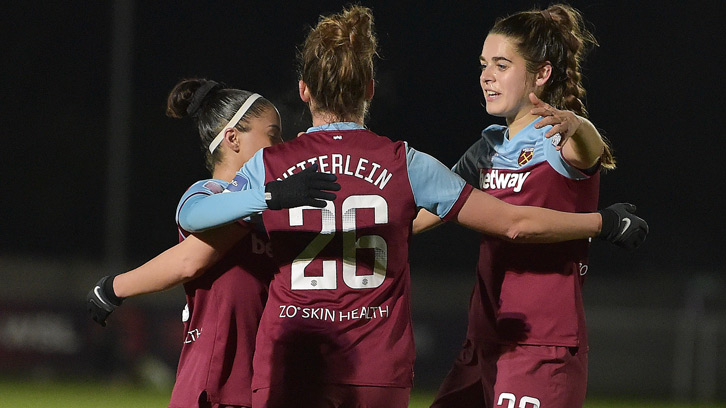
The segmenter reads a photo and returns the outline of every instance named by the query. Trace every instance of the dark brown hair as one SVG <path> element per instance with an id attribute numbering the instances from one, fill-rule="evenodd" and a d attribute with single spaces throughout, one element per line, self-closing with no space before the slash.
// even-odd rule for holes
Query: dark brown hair
<path id="1" fill-rule="evenodd" d="M 583 102 L 586 93 L 582 83 L 581 65 L 587 52 L 598 43 L 591 32 L 587 30 L 581 13 L 567 4 L 554 4 L 543 10 L 536 9 L 520 12 L 497 20 L 489 33 L 503 35 L 514 39 L 517 50 L 527 63 L 527 70 L 531 73 L 536 73 L 548 60 L 552 67 L 552 73 L 539 96 L 543 101 L 557 108 L 570 110 L 587 118 L 587 111 Z M 605 138 L 605 149 L 601 159 L 602 168 L 610 169 L 615 167 L 615 162 L 608 142 Z"/>
<path id="2" fill-rule="evenodd" d="M 209 80 L 197 78 L 180 80 L 168 95 L 166 115 L 172 118 L 182 118 L 189 115 L 194 120 L 197 126 L 202 150 L 205 154 L 205 166 L 212 173 L 215 165 L 222 160 L 221 148 L 216 149 L 213 153 L 209 153 L 209 146 L 216 136 L 227 124 L 246 100 L 251 96 L 252 92 L 237 89 L 227 88 L 222 84 Z M 234 127 L 243 132 L 249 131 L 248 124 L 249 118 L 258 117 L 267 109 L 274 108 L 274 104 L 263 98 L 258 98 Z"/>

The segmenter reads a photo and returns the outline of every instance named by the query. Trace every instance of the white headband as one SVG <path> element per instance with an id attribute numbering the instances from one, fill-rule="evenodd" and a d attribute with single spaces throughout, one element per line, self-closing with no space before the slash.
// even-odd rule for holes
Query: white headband
<path id="1" fill-rule="evenodd" d="M 226 130 L 230 128 L 234 128 L 239 121 L 257 99 L 261 98 L 261 95 L 255 93 L 250 96 L 247 99 L 232 118 L 227 124 L 217 135 L 214 140 L 210 143 L 209 148 L 210 153 L 213 153 L 222 141 L 224 137 Z"/>

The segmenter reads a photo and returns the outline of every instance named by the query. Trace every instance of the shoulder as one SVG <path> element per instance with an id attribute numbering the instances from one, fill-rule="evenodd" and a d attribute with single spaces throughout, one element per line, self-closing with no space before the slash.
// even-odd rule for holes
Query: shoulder
<path id="1" fill-rule="evenodd" d="M 181 208 L 191 197 L 198 196 L 206 196 L 221 193 L 224 191 L 228 184 L 226 181 L 215 179 L 206 179 L 204 180 L 200 180 L 192 184 L 185 192 L 180 199 L 178 207 Z"/>
<path id="2" fill-rule="evenodd" d="M 502 146 L 506 137 L 507 127 L 500 125 L 494 124 L 487 127 L 482 131 L 479 139 L 470 147 L 465 155 L 472 155 L 476 157 L 486 157 L 491 153 L 498 150 L 500 146 Z"/>
<path id="3" fill-rule="evenodd" d="M 200 180 L 191 185 L 187 190 L 185 194 L 195 194 L 199 193 L 208 195 L 220 193 L 224 191 L 228 184 L 228 182 L 222 180 L 216 179 L 207 179 L 203 180 Z"/>
<path id="4" fill-rule="evenodd" d="M 492 145 L 499 145 L 503 143 L 507 129 L 507 127 L 502 125 L 493 124 L 482 130 L 481 135 L 481 141 L 487 142 L 487 144 Z"/>

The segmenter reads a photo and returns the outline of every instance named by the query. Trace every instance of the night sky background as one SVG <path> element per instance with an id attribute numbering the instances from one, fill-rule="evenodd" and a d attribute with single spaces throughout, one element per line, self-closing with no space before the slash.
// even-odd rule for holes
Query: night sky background
<path id="1" fill-rule="evenodd" d="M 120 255 L 124 268 L 136 266 L 177 242 L 174 211 L 182 192 L 195 181 L 207 177 L 192 120 L 171 120 L 164 115 L 167 94 L 179 79 L 202 76 L 261 94 L 277 105 L 283 117 L 283 134 L 288 140 L 309 126 L 309 116 L 298 97 L 294 52 L 320 14 L 339 11 L 345 3 L 336 1 L 304 2 L 265 1 L 137 2 L 133 10 L 130 86 L 126 87 L 130 100 L 128 157 L 122 160 L 127 187 L 108 182 L 111 105 L 113 3 L 109 1 L 28 1 L 4 3 L 1 18 L 0 127 L 2 134 L 0 190 L 0 255 L 34 258 L 106 260 L 106 229 L 119 219 L 108 220 L 107 189 L 120 189 L 127 201 L 128 221 L 119 220 L 127 230 Z M 613 275 L 642 274 L 659 275 L 723 271 L 724 185 L 724 65 L 726 5 L 720 1 L 662 2 L 602 1 L 570 2 L 582 11 L 600 44 L 585 60 L 584 70 L 590 118 L 612 142 L 619 168 L 601 178 L 601 207 L 620 201 L 635 202 L 652 231 L 640 250 L 630 254 L 598 241 L 593 246 L 591 266 Z M 503 120 L 486 115 L 478 79 L 478 58 L 486 33 L 496 17 L 548 2 L 528 1 L 408 2 L 410 1 L 362 1 L 373 9 L 380 45 L 376 93 L 367 125 L 372 130 L 431 154 L 450 167 L 479 136 L 480 129 Z M 477 235 L 453 224 L 413 239 L 412 272 L 419 265 L 472 271 L 477 249 Z"/>

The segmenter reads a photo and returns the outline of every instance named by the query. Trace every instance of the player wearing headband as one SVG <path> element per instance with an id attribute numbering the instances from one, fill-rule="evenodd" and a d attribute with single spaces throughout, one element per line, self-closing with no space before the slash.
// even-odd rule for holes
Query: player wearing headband
<path id="1" fill-rule="evenodd" d="M 104 325 L 107 317 L 126 297 L 163 290 L 183 283 L 187 302 L 182 315 L 184 326 L 183 345 L 169 407 L 251 407 L 252 358 L 258 323 L 267 297 L 268 284 L 276 269 L 272 262 L 266 232 L 253 222 L 241 221 L 210 231 L 191 234 L 187 231 L 186 213 L 200 197 L 219 193 L 228 187 L 236 172 L 257 150 L 281 142 L 280 117 L 275 107 L 260 95 L 241 90 L 228 88 L 216 82 L 200 79 L 190 79 L 179 82 L 169 94 L 167 115 L 176 118 L 191 116 L 197 126 L 207 167 L 214 178 L 194 183 L 181 198 L 177 211 L 177 219 L 180 243 L 137 269 L 115 276 L 103 277 L 88 295 L 87 306 L 94 320 Z M 304 194 L 292 199 L 296 205 L 310 202 Z M 287 191 L 295 191 L 295 186 L 288 186 Z"/>
<path id="2" fill-rule="evenodd" d="M 473 188 L 431 156 L 418 152 L 403 142 L 395 142 L 365 129 L 364 120 L 374 92 L 373 62 L 378 48 L 370 9 L 354 5 L 338 14 L 322 17 L 303 43 L 299 56 L 300 68 L 299 95 L 310 109 L 313 126 L 293 141 L 262 149 L 236 174 L 236 183 L 254 189 L 271 182 L 304 173 L 311 165 L 337 176 L 342 189 L 324 208 L 301 207 L 262 213 L 273 248 L 273 256 L 280 270 L 271 283 L 269 299 L 260 324 L 254 361 L 253 405 L 260 408 L 287 407 L 407 407 L 415 357 L 410 310 L 410 283 L 408 255 L 412 221 L 421 206 L 442 218 L 509 240 L 528 242 L 555 242 L 616 233 L 610 240 L 619 244 L 636 246 L 644 239 L 647 227 L 644 221 L 618 207 L 598 213 L 573 214 L 532 207 L 515 207 Z M 201 229 L 235 220 L 235 193 L 206 196 L 188 216 Z M 616 226 L 626 213 L 631 226 L 623 232 Z M 615 227 L 605 220 L 615 217 Z"/>

